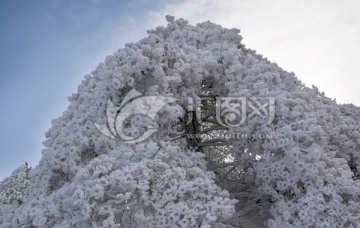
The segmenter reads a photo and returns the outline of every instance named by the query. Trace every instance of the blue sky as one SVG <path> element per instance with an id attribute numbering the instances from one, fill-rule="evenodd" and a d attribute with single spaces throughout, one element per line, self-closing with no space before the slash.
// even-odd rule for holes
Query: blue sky
<path id="1" fill-rule="evenodd" d="M 256 50 L 288 71 L 293 71 L 308 86 L 314 84 L 331 97 L 342 103 L 353 103 L 360 106 L 360 45 L 358 41 L 360 34 L 360 2 L 355 0 L 342 1 L 338 0 L 299 1 L 291 0 L 257 0 L 227 1 L 205 0 L 163 1 L 133 0 L 129 1 L 101 0 L 76 1 L 44 0 L 28 1 L 24 0 L 1 0 L 0 5 L 0 142 L 2 146 L 0 154 L 0 180 L 9 175 L 17 167 L 27 161 L 33 168 L 41 157 L 42 143 L 45 131 L 51 127 L 51 120 L 61 115 L 68 105 L 67 97 L 76 91 L 84 75 L 95 69 L 98 63 L 128 42 L 134 42 L 146 36 L 146 30 L 165 23 L 165 15 L 169 14 L 187 19 L 193 24 L 206 20 L 210 20 L 223 26 L 240 28 L 244 44 L 248 47 Z"/>

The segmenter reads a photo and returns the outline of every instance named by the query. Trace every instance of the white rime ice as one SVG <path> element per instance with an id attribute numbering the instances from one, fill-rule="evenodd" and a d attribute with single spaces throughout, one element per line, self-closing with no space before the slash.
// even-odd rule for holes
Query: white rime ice
<path id="1" fill-rule="evenodd" d="M 14 170 L 10 177 L 5 178 L 0 184 L 0 223 L 2 223 L 2 214 L 7 214 L 12 213 L 18 206 L 22 204 L 27 197 L 27 191 L 30 180 L 29 176 L 29 172 L 31 168 L 26 164 L 25 164 Z"/>
<path id="2" fill-rule="evenodd" d="M 30 173 L 31 180 L 26 194 L 27 180 L 22 171 L 23 167 L 1 183 L 1 227 L 233 227 L 256 225 L 267 225 L 271 227 L 360 227 L 360 108 L 353 105 L 339 105 L 314 88 L 305 87 L 296 77 L 244 46 L 238 29 L 225 29 L 208 21 L 192 26 L 185 20 L 167 16 L 168 25 L 148 31 L 147 37 L 135 43 L 130 43 L 110 56 L 83 80 L 76 93 L 69 97 L 70 105 L 60 118 L 53 120 L 52 127 L 46 134 L 45 147 L 41 161 Z M 120 106 L 124 98 L 133 89 L 146 96 L 164 96 L 177 98 L 177 102 L 166 106 L 158 113 L 157 122 L 163 125 L 176 122 L 180 126 L 188 112 L 186 104 L 188 97 L 208 96 L 237 97 L 271 97 L 275 99 L 275 116 L 270 125 L 260 118 L 249 118 L 239 126 L 225 128 L 214 124 L 209 129 L 196 125 L 183 127 L 187 133 L 202 133 L 210 135 L 210 139 L 198 138 L 194 140 L 183 138 L 171 139 L 154 135 L 142 142 L 133 144 L 108 137 L 100 132 L 95 124 L 106 126 L 108 120 L 106 113 L 109 98 L 115 106 Z M 262 134 L 270 137 L 237 139 L 229 141 L 216 139 L 221 133 L 220 129 L 233 133 Z M 131 136 L 141 134 L 141 126 L 148 125 L 149 121 L 145 116 L 129 120 L 130 127 L 124 132 Z M 14 179 L 20 182 L 13 197 L 3 195 L 15 185 Z M 215 114 L 209 107 L 209 116 Z"/>

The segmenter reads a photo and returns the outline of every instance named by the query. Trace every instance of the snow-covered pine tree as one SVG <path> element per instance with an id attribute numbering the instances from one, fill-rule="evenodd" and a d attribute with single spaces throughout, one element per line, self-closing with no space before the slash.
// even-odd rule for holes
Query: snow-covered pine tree
<path id="1" fill-rule="evenodd" d="M 14 170 L 10 177 L 5 178 L 4 180 L 0 182 L 0 225 L 2 222 L 2 214 L 7 214 L 12 213 L 18 207 L 23 204 L 23 203 L 27 197 L 28 193 L 28 186 L 30 181 L 29 176 L 29 172 L 31 169 L 26 162 L 25 164 L 21 166 Z"/>
<path id="2" fill-rule="evenodd" d="M 184 140 L 174 141 L 151 138 L 138 144 L 127 144 L 122 141 L 110 138 L 100 132 L 94 124 L 106 124 L 108 120 L 106 114 L 108 99 L 117 106 L 133 88 L 145 95 L 179 96 L 185 95 L 193 89 L 182 86 L 180 75 L 167 75 L 172 71 L 171 60 L 165 55 L 179 54 L 177 44 L 163 37 L 171 34 L 170 30 L 158 28 L 164 32 L 157 32 L 135 44 L 128 44 L 114 55 L 106 58 L 105 63 L 101 63 L 95 71 L 85 77 L 76 94 L 69 98 L 71 103 L 61 117 L 53 121 L 52 127 L 46 134 L 45 147 L 41 161 L 31 172 L 31 183 L 29 187 L 29 197 L 16 213 L 4 215 L 3 227 L 132 227 L 198 227 L 223 226 L 221 219 L 228 219 L 233 215 L 235 200 L 229 198 L 229 193 L 217 186 L 214 181 L 214 174 L 206 169 L 205 156 L 188 147 Z M 172 105 L 164 109 L 159 115 L 167 116 L 161 120 L 170 122 L 179 118 L 181 114 L 179 105 Z M 128 134 L 136 134 L 137 129 L 131 127 Z M 140 125 L 145 119 L 136 119 L 136 124 Z M 191 69 L 185 70 L 190 74 Z M 193 81 L 189 77 L 188 82 Z"/>
<path id="3" fill-rule="evenodd" d="M 149 36 L 135 43 L 131 43 L 110 56 L 85 78 L 77 92 L 70 97 L 70 105 L 60 118 L 53 121 L 53 126 L 46 134 L 45 149 L 39 165 L 32 170 L 28 197 L 15 213 L 5 214 L 2 227 L 68 227 L 72 226 L 133 227 L 184 227 L 259 226 L 266 223 L 271 227 L 356 227 L 360 225 L 359 140 L 359 108 L 351 105 L 339 105 L 319 92 L 316 87 L 306 88 L 295 76 L 242 45 L 238 29 L 229 29 L 207 22 L 191 26 L 184 20 L 167 16 L 168 25 L 148 32 Z M 177 101 L 164 106 L 158 113 L 154 121 L 145 116 L 133 116 L 126 120 L 125 135 L 135 137 L 140 136 L 151 122 L 155 122 L 162 126 L 172 125 L 184 132 L 177 137 L 159 136 L 159 132 L 134 145 L 103 135 L 96 126 L 109 126 L 109 107 L 120 107 L 134 90 L 145 96 L 175 97 Z M 245 105 L 242 113 L 247 119 L 239 125 L 223 124 L 219 123 L 217 98 L 242 98 Z M 261 97 L 275 102 L 273 119 L 263 118 L 270 103 L 261 102 Z M 219 120 L 231 122 L 237 114 L 234 110 Z M 201 108 L 201 114 L 188 103 L 190 96 Z M 246 135 L 242 137 L 229 138 L 222 135 Z M 234 211 L 234 197 L 238 200 Z"/>

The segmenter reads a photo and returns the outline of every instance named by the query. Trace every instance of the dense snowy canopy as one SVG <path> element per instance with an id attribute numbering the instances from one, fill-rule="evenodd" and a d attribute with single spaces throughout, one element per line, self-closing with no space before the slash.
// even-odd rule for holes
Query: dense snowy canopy
<path id="1" fill-rule="evenodd" d="M 53 120 L 51 129 L 46 134 L 45 147 L 41 161 L 31 172 L 27 199 L 22 195 L 11 196 L 8 201 L 1 195 L 2 215 L 2 227 L 216 227 L 262 225 L 267 224 L 271 227 L 358 227 L 360 223 L 360 109 L 352 105 L 339 105 L 319 92 L 316 87 L 306 88 L 295 76 L 242 45 L 238 29 L 227 29 L 209 22 L 200 23 L 195 26 L 190 25 L 184 20 L 167 16 L 168 26 L 148 31 L 149 36 L 135 43 L 130 43 L 110 56 L 82 81 L 77 93 L 69 97 L 70 105 L 60 118 Z M 145 96 L 171 97 L 177 100 L 161 108 L 154 121 L 145 116 L 136 115 L 124 122 L 124 134 L 130 137 L 139 137 L 153 121 L 160 126 L 175 126 L 183 133 L 174 137 L 157 132 L 141 142 L 129 143 L 121 139 L 108 137 L 100 131 L 98 126 L 109 126 L 109 104 L 121 107 L 127 95 L 135 90 Z M 236 117 L 236 111 L 222 119 L 218 117 L 217 98 L 239 98 L 243 105 L 240 116 L 247 117 L 239 124 L 230 124 Z M 7 192 L 14 182 L 8 179 L 1 183 L 0 194 Z M 198 102 L 203 112 L 199 115 L 189 104 L 189 97 Z M 223 134 L 248 136 L 224 139 Z M 25 195 L 27 182 L 19 188 Z M 12 179 L 22 182 L 18 175 Z"/>

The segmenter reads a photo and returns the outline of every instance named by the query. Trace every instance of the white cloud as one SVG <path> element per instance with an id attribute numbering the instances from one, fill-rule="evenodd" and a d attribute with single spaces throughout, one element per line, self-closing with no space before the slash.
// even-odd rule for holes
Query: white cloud
<path id="1" fill-rule="evenodd" d="M 161 11 L 148 13 L 149 20 L 164 25 L 164 15 L 168 14 L 184 18 L 193 23 L 209 20 L 227 27 L 241 28 L 241 34 L 244 38 L 243 43 L 247 46 L 275 62 L 288 71 L 292 71 L 308 86 L 315 85 L 329 96 L 342 103 L 352 103 L 360 105 L 360 93 L 357 88 L 360 83 L 358 75 L 360 71 L 360 44 L 357 39 L 360 35 L 360 1 L 352 0 L 347 1 L 333 0 L 323 0 L 317 1 L 305 0 L 301 1 L 285 0 L 269 1 L 253 0 L 235 1 L 237 0 L 221 1 L 209 0 L 193 1 L 188 0 L 180 2 L 167 4 Z"/>

